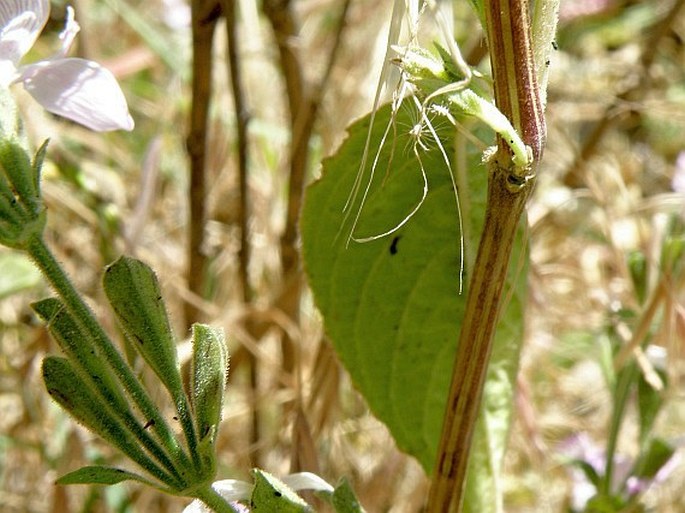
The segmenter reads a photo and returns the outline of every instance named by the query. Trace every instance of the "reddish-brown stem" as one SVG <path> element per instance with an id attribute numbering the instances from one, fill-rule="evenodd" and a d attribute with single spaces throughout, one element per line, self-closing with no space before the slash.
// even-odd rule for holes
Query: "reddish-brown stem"
<path id="1" fill-rule="evenodd" d="M 469 282 L 466 308 L 461 330 L 435 469 L 427 507 L 427 513 L 441 513 L 461 511 L 470 451 L 476 421 L 479 413 L 485 378 L 502 301 L 502 294 L 517 228 L 534 183 L 534 169 L 524 170 L 514 168 L 509 147 L 504 141 L 498 139 L 498 150 L 489 162 L 488 196 L 484 226 L 472 275 Z M 502 113 L 507 116 L 530 148 L 536 164 L 541 157 L 545 138 L 545 124 L 539 95 L 530 37 L 529 5 L 527 0 L 491 0 L 485 3 L 486 30 L 493 72 L 496 104 Z"/>

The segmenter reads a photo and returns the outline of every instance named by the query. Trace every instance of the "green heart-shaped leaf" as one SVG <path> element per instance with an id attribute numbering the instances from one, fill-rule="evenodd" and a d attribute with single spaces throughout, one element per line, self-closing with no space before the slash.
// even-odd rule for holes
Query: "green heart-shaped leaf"
<path id="1" fill-rule="evenodd" d="M 305 267 L 318 307 L 323 314 L 326 330 L 348 371 L 376 415 L 388 425 L 400 448 L 416 457 L 428 473 L 433 470 L 466 296 L 460 290 L 460 227 L 449 170 L 436 143 L 425 136 L 416 156 L 411 128 L 417 126 L 408 111 L 400 109 L 389 138 L 377 158 L 376 174 L 353 234 L 359 240 L 383 233 L 400 224 L 420 202 L 423 186 L 421 164 L 427 173 L 428 193 L 421 207 L 404 225 L 386 237 L 364 243 L 346 242 L 360 202 L 353 203 L 345 225 L 343 209 L 356 177 L 367 136 L 370 119 L 369 115 L 349 127 L 349 136 L 334 156 L 324 162 L 322 178 L 308 188 L 301 223 Z M 480 512 L 496 511 L 502 497 L 498 479 L 507 435 L 523 326 L 524 273 L 520 265 L 512 267 L 505 293 L 512 296 L 499 324 L 486 383 L 483 413 L 477 425 L 467 490 L 467 507 Z M 453 159 L 460 190 L 467 263 L 472 261 L 477 249 L 484 218 L 487 176 L 479 152 L 473 151 Z M 388 105 L 377 112 L 371 136 L 371 163 L 392 115 Z M 514 261 L 520 264 L 524 246 L 520 236 L 514 250 Z M 453 132 L 448 126 L 442 145 L 453 154 L 448 141 Z M 368 169 L 362 180 L 362 190 L 369 178 Z"/>

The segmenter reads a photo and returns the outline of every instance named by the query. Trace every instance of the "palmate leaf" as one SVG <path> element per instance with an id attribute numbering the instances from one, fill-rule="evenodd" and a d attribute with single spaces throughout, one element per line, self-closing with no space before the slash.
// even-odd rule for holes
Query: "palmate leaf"
<path id="1" fill-rule="evenodd" d="M 343 209 L 357 172 L 367 136 L 369 116 L 349 127 L 349 136 L 335 156 L 324 162 L 323 177 L 308 189 L 301 222 L 305 268 L 318 307 L 323 314 L 326 330 L 349 373 L 377 417 L 387 424 L 400 448 L 417 458 L 428 473 L 433 471 L 466 295 L 459 295 L 460 232 L 452 184 L 446 166 L 435 143 L 424 140 L 430 149 L 419 152 L 428 177 L 429 193 L 418 212 L 396 232 L 368 243 L 347 242 L 358 201 L 345 227 Z M 519 266 L 513 266 L 505 293 L 512 295 L 499 326 L 487 380 L 484 407 L 474 441 L 467 493 L 467 509 L 482 512 L 497 511 L 501 502 L 498 475 L 504 453 L 523 327 L 522 313 L 525 277 Z M 395 123 L 397 131 L 380 155 L 375 178 L 354 234 L 358 238 L 370 237 L 396 226 L 417 204 L 422 194 L 423 182 L 418 161 L 413 152 L 409 129 L 413 124 L 407 111 L 400 111 Z M 469 156 L 467 178 L 460 191 L 465 228 L 467 261 L 475 255 L 483 223 L 487 173 L 475 150 Z M 389 106 L 379 109 L 371 138 L 372 158 L 390 118 Z M 523 243 L 520 236 L 514 251 L 514 263 L 521 263 Z"/>

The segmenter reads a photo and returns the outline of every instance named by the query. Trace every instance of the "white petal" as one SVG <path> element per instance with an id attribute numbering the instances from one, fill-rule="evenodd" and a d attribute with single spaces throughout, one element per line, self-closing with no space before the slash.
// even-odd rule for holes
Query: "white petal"
<path id="1" fill-rule="evenodd" d="M 26 89 L 46 110 L 77 122 L 95 131 L 106 131 L 119 129 L 132 130 L 135 124 L 129 113 L 124 95 L 111 72 L 94 62 L 82 59 L 70 58 L 44 61 L 21 68 L 21 79 Z"/>
<path id="2" fill-rule="evenodd" d="M 80 25 L 75 20 L 75 15 L 74 10 L 71 6 L 67 6 L 66 11 L 67 17 L 64 30 L 60 33 L 59 37 L 62 43 L 62 48 L 58 56 L 65 57 L 72 44 L 75 37 L 80 30 Z"/>
<path id="3" fill-rule="evenodd" d="M 281 481 L 291 488 L 296 491 L 301 490 L 309 490 L 333 492 L 334 488 L 328 483 L 320 477 L 315 474 L 308 472 L 297 473 L 291 474 L 282 478 Z"/>
<path id="4" fill-rule="evenodd" d="M 15 67 L 32 46 L 40 33 L 48 18 L 50 7 L 49 0 L 0 0 L 0 62 L 5 61 L 12 63 Z"/>
<path id="5" fill-rule="evenodd" d="M 183 511 L 182 513 L 212 513 L 212 510 L 210 509 L 199 500 L 193 500 Z"/>
<path id="6" fill-rule="evenodd" d="M 249 499 L 252 493 L 253 485 L 247 482 L 233 479 L 227 479 L 214 482 L 211 487 L 219 493 L 226 502 L 232 502 L 240 500 L 245 500 Z M 212 510 L 199 500 L 193 500 L 183 511 L 183 513 L 212 513 Z"/>
<path id="7" fill-rule="evenodd" d="M 252 493 L 253 488 L 253 484 L 243 481 L 232 479 L 228 479 L 226 480 L 220 480 L 213 483 L 212 486 L 227 502 L 231 502 L 239 500 L 249 499 Z"/>

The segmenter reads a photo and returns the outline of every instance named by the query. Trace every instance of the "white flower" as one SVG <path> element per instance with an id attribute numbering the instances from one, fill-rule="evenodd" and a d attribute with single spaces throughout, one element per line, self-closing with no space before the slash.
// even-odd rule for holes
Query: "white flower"
<path id="1" fill-rule="evenodd" d="M 7 87 L 20 81 L 25 88 L 46 110 L 77 122 L 93 130 L 106 131 L 119 129 L 132 130 L 135 124 L 129 113 L 125 97 L 112 73 L 95 62 L 83 59 L 65 57 L 75 36 L 80 29 L 74 18 L 72 7 L 67 7 L 67 20 L 65 28 L 60 37 L 62 44 L 61 51 L 51 58 L 19 67 L 20 61 L 33 45 L 48 19 L 50 7 L 49 0 L 0 0 L 0 87 Z"/>
<path id="2" fill-rule="evenodd" d="M 301 472 L 288 475 L 279 480 L 295 491 L 306 490 L 333 492 L 333 487 L 324 480 L 315 474 L 308 472 Z M 215 481 L 211 487 L 221 495 L 223 499 L 230 503 L 241 500 L 249 500 L 253 489 L 253 484 L 243 481 L 231 479 Z M 183 513 L 211 513 L 211 510 L 198 500 L 195 500 L 183 510 Z"/>

